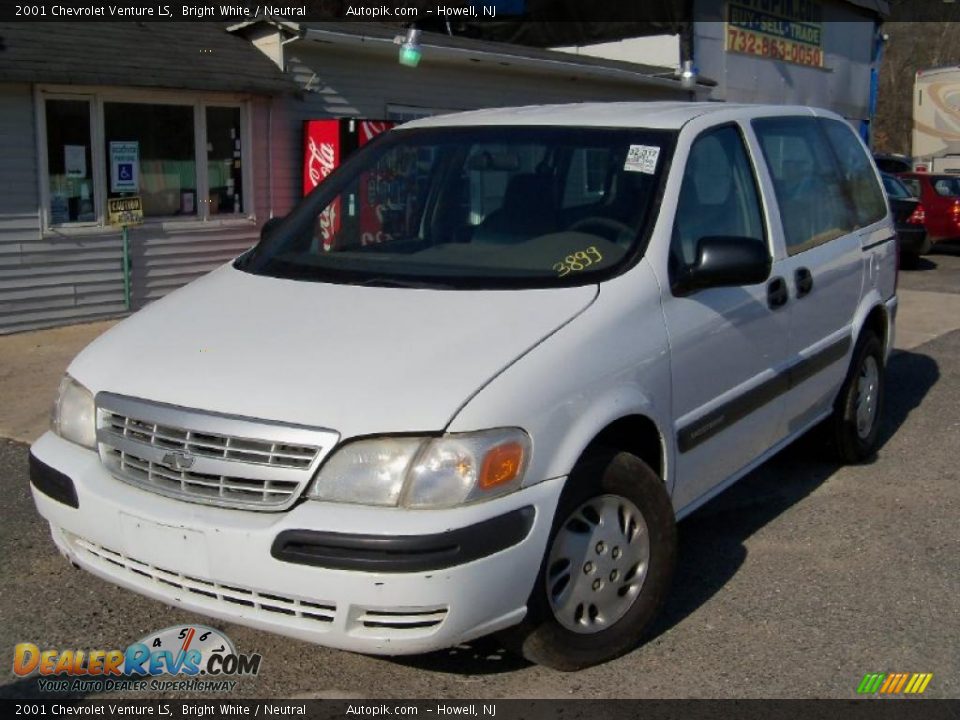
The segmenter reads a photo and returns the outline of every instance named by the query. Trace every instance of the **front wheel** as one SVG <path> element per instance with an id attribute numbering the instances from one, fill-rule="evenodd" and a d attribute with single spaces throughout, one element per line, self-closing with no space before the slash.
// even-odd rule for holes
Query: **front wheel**
<path id="1" fill-rule="evenodd" d="M 584 461 L 573 471 L 559 503 L 545 557 L 528 604 L 528 615 L 521 625 L 504 632 L 504 642 L 533 662 L 560 670 L 571 671 L 612 660 L 637 647 L 664 602 L 672 577 L 676 552 L 676 533 L 672 506 L 661 479 L 642 461 L 629 453 L 606 451 Z"/>
<path id="2" fill-rule="evenodd" d="M 833 415 L 829 422 L 834 445 L 841 460 L 846 463 L 859 463 L 871 457 L 879 447 L 880 421 L 883 404 L 885 368 L 881 341 L 872 331 L 865 331 L 858 340 L 847 376 L 836 401 Z"/>

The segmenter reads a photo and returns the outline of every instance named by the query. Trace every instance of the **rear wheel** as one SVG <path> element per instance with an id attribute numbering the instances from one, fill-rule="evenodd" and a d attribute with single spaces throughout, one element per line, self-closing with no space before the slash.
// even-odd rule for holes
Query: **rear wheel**
<path id="1" fill-rule="evenodd" d="M 560 501 L 542 566 L 528 604 L 528 615 L 522 624 L 503 633 L 504 642 L 533 662 L 560 670 L 572 671 L 614 659 L 637 647 L 666 598 L 675 564 L 676 534 L 672 506 L 661 479 L 643 462 L 629 453 L 604 451 L 579 464 L 570 477 Z"/>
<path id="2" fill-rule="evenodd" d="M 880 420 L 883 404 L 885 370 L 881 340 L 872 331 L 866 330 L 861 336 L 856 345 L 849 371 L 836 401 L 833 415 L 830 420 L 830 427 L 834 445 L 841 460 L 847 463 L 863 462 L 874 454 L 879 444 Z"/>

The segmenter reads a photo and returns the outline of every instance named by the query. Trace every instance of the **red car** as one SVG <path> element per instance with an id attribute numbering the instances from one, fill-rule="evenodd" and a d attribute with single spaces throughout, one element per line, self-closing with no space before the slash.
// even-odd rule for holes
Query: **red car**
<path id="1" fill-rule="evenodd" d="M 910 172 L 897 175 L 916 197 L 920 199 L 925 212 L 925 225 L 929 239 L 933 243 L 949 239 L 960 238 L 960 177 L 949 175 Z"/>

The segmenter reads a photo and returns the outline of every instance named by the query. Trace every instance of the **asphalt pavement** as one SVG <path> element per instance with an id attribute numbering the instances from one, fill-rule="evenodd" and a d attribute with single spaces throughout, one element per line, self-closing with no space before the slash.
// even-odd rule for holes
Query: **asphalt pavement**
<path id="1" fill-rule="evenodd" d="M 953 330 L 892 356 L 888 371 L 882 447 L 873 463 L 843 468 L 830 461 L 817 433 L 806 436 L 679 525 L 679 568 L 668 606 L 647 644 L 620 660 L 569 675 L 531 666 L 505 653 L 493 639 L 419 657 L 392 659 L 354 655 L 196 616 L 114 587 L 68 565 L 57 552 L 29 499 L 26 444 L 0 440 L 0 477 L 8 491 L 0 515 L 0 649 L 11 660 L 15 643 L 32 642 L 48 648 L 119 648 L 153 630 L 192 621 L 211 624 L 227 633 L 240 651 L 263 654 L 260 676 L 242 681 L 233 696 L 269 698 L 487 698 L 798 697 L 853 698 L 864 673 L 933 672 L 926 697 L 960 697 L 960 557 L 957 528 L 960 494 L 957 448 L 960 437 L 960 331 Z M 960 255 L 940 253 L 924 260 L 919 270 L 902 273 L 900 286 L 929 302 L 960 292 Z M 8 669 L 0 687 L 0 697 L 38 697 L 36 679 L 17 680 Z"/>

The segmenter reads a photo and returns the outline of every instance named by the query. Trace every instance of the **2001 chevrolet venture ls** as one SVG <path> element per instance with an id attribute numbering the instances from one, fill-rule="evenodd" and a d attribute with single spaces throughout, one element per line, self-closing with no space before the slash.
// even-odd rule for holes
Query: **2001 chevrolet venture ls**
<path id="1" fill-rule="evenodd" d="M 124 587 L 198 612 L 338 648 L 371 653 L 414 653 L 449 646 L 498 630 L 533 661 L 570 670 L 615 658 L 636 646 L 666 597 L 675 559 L 675 523 L 811 427 L 825 421 L 843 460 L 861 461 L 877 447 L 885 365 L 893 339 L 897 266 L 895 234 L 877 172 L 862 142 L 841 117 L 811 108 L 662 103 L 617 103 L 488 110 L 420 120 L 390 132 L 354 155 L 241 257 L 136 314 L 97 339 L 72 362 L 60 388 L 52 428 L 30 449 L 33 498 L 62 552 L 77 565 Z"/>

